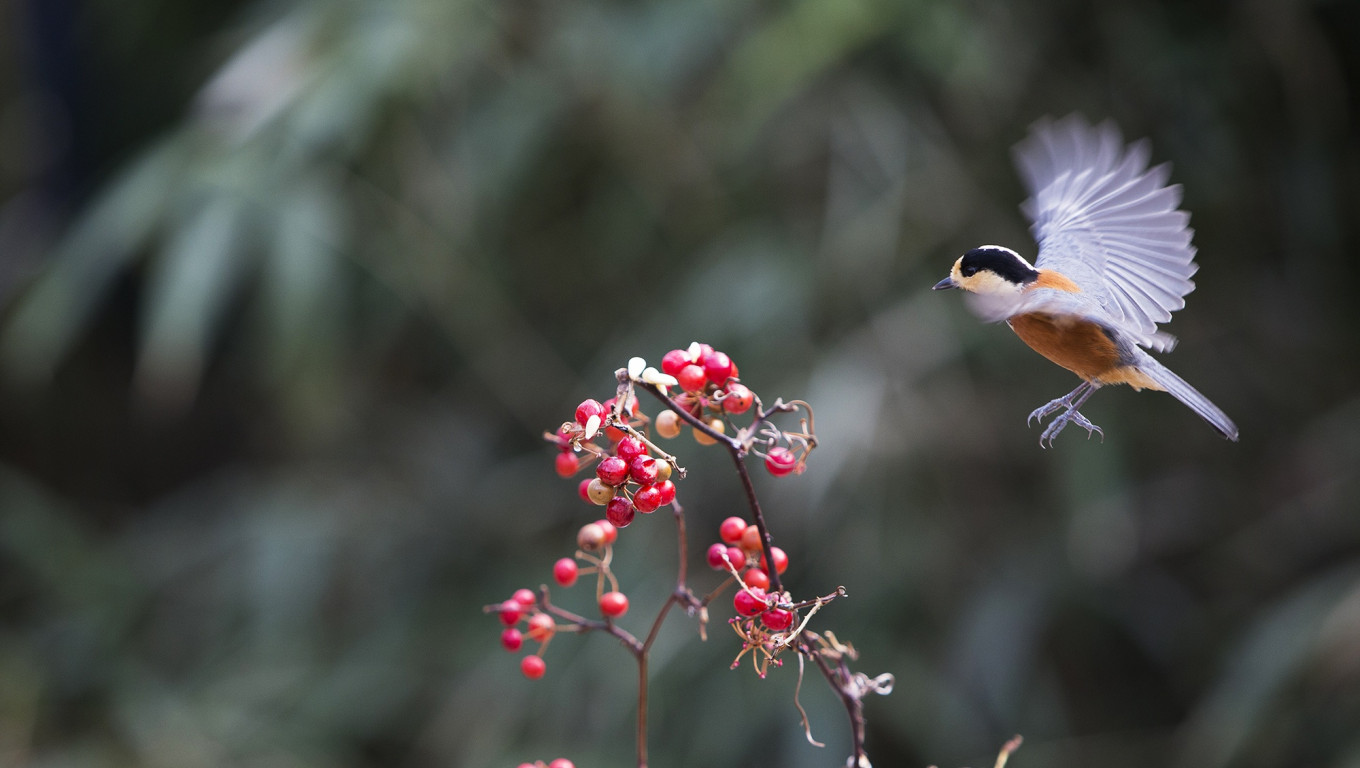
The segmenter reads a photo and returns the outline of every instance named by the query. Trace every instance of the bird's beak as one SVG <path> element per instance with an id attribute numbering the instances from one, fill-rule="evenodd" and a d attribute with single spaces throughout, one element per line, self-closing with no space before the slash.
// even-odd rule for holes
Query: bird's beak
<path id="1" fill-rule="evenodd" d="M 933 286 L 933 290 L 944 290 L 958 288 L 957 284 L 952 277 L 947 277 Z"/>

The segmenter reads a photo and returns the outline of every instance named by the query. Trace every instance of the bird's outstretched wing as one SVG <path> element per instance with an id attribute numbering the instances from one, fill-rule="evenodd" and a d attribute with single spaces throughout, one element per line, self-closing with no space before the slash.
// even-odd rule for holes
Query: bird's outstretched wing
<path id="1" fill-rule="evenodd" d="M 1186 304 L 1183 297 L 1195 288 L 1190 278 L 1197 269 L 1188 213 L 1178 210 L 1182 195 L 1179 185 L 1167 186 L 1169 166 L 1147 167 L 1150 153 L 1145 141 L 1125 146 L 1117 128 L 1110 121 L 1095 127 L 1076 114 L 1055 122 L 1045 120 L 1035 124 L 1029 137 L 1015 147 L 1014 157 L 1031 197 L 1022 206 L 1039 246 L 1036 267 L 1059 271 L 1076 282 L 1086 294 L 1094 297 L 1113 321 L 1145 339 L 1171 338 L 1156 329 Z M 1160 348 L 1165 345 L 1155 342 L 1149 346 Z"/>

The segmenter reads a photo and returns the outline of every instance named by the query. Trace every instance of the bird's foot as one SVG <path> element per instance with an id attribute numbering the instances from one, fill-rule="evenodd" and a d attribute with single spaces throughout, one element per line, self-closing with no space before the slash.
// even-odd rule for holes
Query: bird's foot
<path id="1" fill-rule="evenodd" d="M 1068 406 L 1068 409 L 1056 417 L 1047 427 L 1041 435 L 1040 440 L 1041 447 L 1052 447 L 1054 440 L 1058 435 L 1070 422 L 1088 431 L 1088 440 L 1093 433 L 1099 433 L 1103 439 L 1103 430 L 1091 422 L 1074 408 Z M 1042 411 L 1054 404 L 1050 404 L 1038 410 Z"/>
<path id="2" fill-rule="evenodd" d="M 1043 420 L 1054 413 L 1065 410 L 1071 410 L 1073 407 L 1071 400 L 1072 394 L 1055 399 L 1035 410 L 1031 412 L 1027 418 L 1027 426 L 1031 425 L 1036 420 L 1042 423 Z"/>

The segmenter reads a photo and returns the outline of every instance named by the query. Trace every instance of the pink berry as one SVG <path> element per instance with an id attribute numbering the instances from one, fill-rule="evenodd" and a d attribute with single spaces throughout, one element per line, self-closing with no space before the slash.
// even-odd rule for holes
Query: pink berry
<path id="1" fill-rule="evenodd" d="M 548 764 L 548 768 L 576 768 L 573 762 L 565 758 L 557 758 Z"/>
<path id="2" fill-rule="evenodd" d="M 723 557 L 728 552 L 728 547 L 721 543 L 714 543 L 709 548 L 706 555 L 706 559 L 709 566 L 715 570 L 726 570 L 726 564 Z M 740 563 L 734 561 L 733 566 L 739 566 Z"/>
<path id="3" fill-rule="evenodd" d="M 769 607 L 764 589 L 757 587 L 753 587 L 748 590 L 739 590 L 734 597 L 734 608 L 741 615 L 749 617 L 757 615 Z"/>
<path id="4" fill-rule="evenodd" d="M 604 413 L 604 409 L 601 403 L 593 399 L 588 399 L 580 403 L 575 412 L 575 419 L 577 423 L 584 427 L 592 416 L 598 416 L 602 417 Z"/>
<path id="5" fill-rule="evenodd" d="M 540 656 L 534 655 L 528 655 L 521 660 L 521 670 L 524 676 L 531 680 L 536 680 L 542 678 L 546 671 L 546 664 Z"/>
<path id="6" fill-rule="evenodd" d="M 525 608 L 532 607 L 537 601 L 536 594 L 531 590 L 526 588 L 522 588 L 515 591 L 511 598 Z"/>
<path id="7" fill-rule="evenodd" d="M 733 516 L 722 521 L 719 530 L 720 537 L 726 544 L 734 544 L 740 541 L 744 532 L 748 527 L 747 521 L 739 517 Z"/>
<path id="8" fill-rule="evenodd" d="M 588 503 L 593 503 L 592 499 L 589 493 L 589 489 L 592 482 L 599 478 L 583 478 L 578 484 L 578 494 L 580 498 Z"/>
<path id="9" fill-rule="evenodd" d="M 747 553 L 742 549 L 735 546 L 728 546 L 727 549 L 728 558 L 736 568 L 740 568 L 746 564 L 747 560 Z"/>
<path id="10" fill-rule="evenodd" d="M 637 458 L 647 454 L 647 447 L 637 438 L 630 435 L 625 435 L 618 443 L 615 450 L 618 457 L 630 464 Z"/>
<path id="11" fill-rule="evenodd" d="M 599 604 L 602 614 L 611 618 L 617 618 L 623 615 L 627 612 L 629 605 L 628 598 L 621 592 L 613 591 L 603 594 L 599 599 Z"/>
<path id="12" fill-rule="evenodd" d="M 564 478 L 569 477 L 576 473 L 579 468 L 579 460 L 575 453 L 568 451 L 560 451 L 555 460 L 555 469 L 558 475 Z"/>
<path id="13" fill-rule="evenodd" d="M 513 652 L 517 651 L 521 648 L 523 641 L 523 637 L 520 631 L 512 626 L 504 630 L 501 635 L 501 645 L 508 651 Z"/>
<path id="14" fill-rule="evenodd" d="M 628 465 L 626 461 L 616 456 L 604 458 L 597 467 L 597 476 L 605 485 L 617 487 L 621 485 L 626 481 L 628 473 Z"/>
<path id="15" fill-rule="evenodd" d="M 611 523 L 607 520 L 602 519 L 595 522 L 596 525 L 600 526 L 604 536 L 604 543 L 611 544 L 617 540 L 618 534 L 618 529 Z"/>
<path id="16" fill-rule="evenodd" d="M 570 587 L 577 581 L 579 569 L 576 561 L 572 558 L 564 558 L 559 559 L 554 565 L 553 570 L 554 579 L 561 587 Z"/>
<path id="17" fill-rule="evenodd" d="M 691 364 L 681 369 L 675 376 L 682 389 L 689 392 L 698 392 L 703 390 L 707 380 L 703 369 L 697 365 Z"/>
<path id="18" fill-rule="evenodd" d="M 704 356 L 700 361 L 709 382 L 721 387 L 731 375 L 732 369 L 732 362 L 727 354 L 719 351 L 713 351 Z"/>
<path id="19" fill-rule="evenodd" d="M 513 599 L 503 601 L 500 607 L 499 616 L 502 623 L 508 626 L 513 626 L 521 619 L 524 607 L 524 605 Z"/>
<path id="20" fill-rule="evenodd" d="M 649 485 L 658 481 L 659 469 L 659 462 L 646 455 L 634 458 L 631 462 L 629 468 L 629 477 L 635 482 L 641 485 Z"/>
<path id="21" fill-rule="evenodd" d="M 748 586 L 753 588 L 758 587 L 763 590 L 768 590 L 770 584 L 770 580 L 766 572 L 758 568 L 748 568 L 743 575 L 743 579 Z"/>
<path id="22" fill-rule="evenodd" d="M 555 622 L 551 616 L 545 613 L 536 613 L 529 619 L 529 628 L 527 633 L 530 639 L 539 643 L 543 643 L 552 637 L 556 630 Z"/>
<path id="23" fill-rule="evenodd" d="M 789 563 L 787 554 L 780 547 L 771 547 L 771 551 L 774 561 L 776 573 L 782 574 L 786 571 Z M 760 560 L 760 567 L 768 572 L 768 567 L 765 556 L 762 554 Z"/>
<path id="24" fill-rule="evenodd" d="M 655 485 L 644 485 L 633 494 L 632 502 L 637 511 L 644 514 L 649 514 L 662 506 L 661 501 L 662 495 Z"/>
<path id="25" fill-rule="evenodd" d="M 754 401 L 754 395 L 747 387 L 739 383 L 732 383 L 727 387 L 726 394 L 722 401 L 723 410 L 732 414 L 742 414 L 750 409 Z"/>
<path id="26" fill-rule="evenodd" d="M 633 521 L 636 511 L 632 501 L 624 496 L 617 496 L 606 505 L 606 519 L 617 528 L 627 527 Z"/>
<path id="27" fill-rule="evenodd" d="M 748 552 L 758 552 L 762 551 L 762 540 L 759 528 L 755 525 L 750 525 L 743 531 L 739 541 L 737 543 L 739 547 Z"/>
<path id="28" fill-rule="evenodd" d="M 793 452 L 784 446 L 776 446 L 769 451 L 764 461 L 766 468 L 773 476 L 780 477 L 788 475 L 797 468 L 797 458 Z"/>
<path id="29" fill-rule="evenodd" d="M 675 377 L 681 369 L 692 362 L 690 359 L 687 351 L 679 349 L 675 349 L 666 353 L 663 357 L 661 366 L 664 373 Z"/>
<path id="30" fill-rule="evenodd" d="M 761 622 L 769 629 L 777 632 L 789 629 L 793 625 L 794 615 L 792 612 L 778 608 L 772 608 L 764 613 L 761 618 Z"/>
<path id="31" fill-rule="evenodd" d="M 675 502 L 676 498 L 676 484 L 668 480 L 662 480 L 661 483 L 657 483 L 657 492 L 661 492 L 661 506 L 664 507 L 671 502 Z"/>

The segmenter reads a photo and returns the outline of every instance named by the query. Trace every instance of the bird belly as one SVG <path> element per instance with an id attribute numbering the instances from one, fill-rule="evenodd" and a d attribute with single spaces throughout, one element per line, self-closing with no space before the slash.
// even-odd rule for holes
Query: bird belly
<path id="1" fill-rule="evenodd" d="M 1103 383 L 1134 383 L 1127 376 L 1121 378 L 1117 372 L 1126 370 L 1131 374 L 1138 373 L 1136 368 L 1121 364 L 1118 347 L 1101 326 L 1095 323 L 1073 317 L 1040 313 L 1029 313 L 1012 317 L 1007 321 L 1013 331 L 1030 347 L 1051 361 L 1071 371 L 1085 380 Z M 1148 386 L 1140 380 L 1140 386 Z M 1122 379 L 1116 382 L 1110 378 Z"/>

